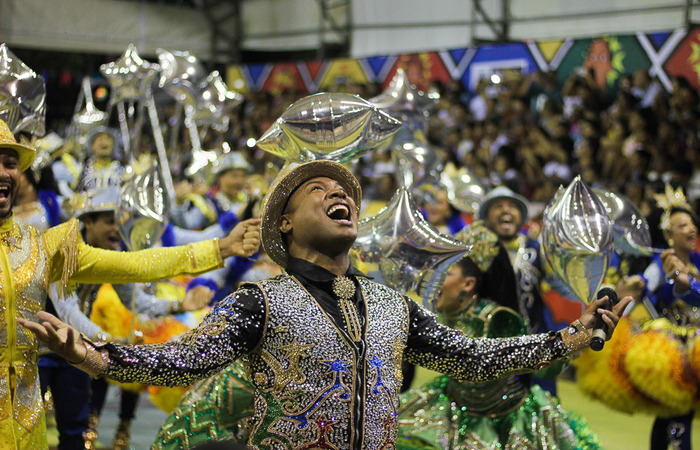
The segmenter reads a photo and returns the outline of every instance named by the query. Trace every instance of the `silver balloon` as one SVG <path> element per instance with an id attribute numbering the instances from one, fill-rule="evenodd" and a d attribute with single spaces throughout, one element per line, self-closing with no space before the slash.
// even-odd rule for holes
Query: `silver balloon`
<path id="1" fill-rule="evenodd" d="M 197 87 L 207 78 L 207 73 L 203 66 L 196 57 L 188 52 L 179 52 L 175 51 L 171 52 L 163 49 L 156 49 L 161 70 L 161 75 L 159 81 L 159 87 L 163 88 L 168 92 L 180 103 L 187 107 L 196 107 L 197 103 Z"/>
<path id="2" fill-rule="evenodd" d="M 645 218 L 631 200 L 625 196 L 607 189 L 597 188 L 592 188 L 592 191 L 601 199 L 613 225 L 615 248 L 617 251 L 633 255 L 648 256 L 652 254 L 650 250 L 651 244 L 651 239 L 649 226 Z"/>
<path id="3" fill-rule="evenodd" d="M 46 90 L 44 78 L 37 74 L 15 56 L 3 42 L 0 46 L 0 117 L 14 134 L 23 131 L 40 136 L 45 135 L 45 124 Z"/>
<path id="4" fill-rule="evenodd" d="M 386 90 L 381 93 L 380 95 L 369 100 L 369 102 L 392 116 L 397 118 L 403 122 L 411 124 L 411 128 L 417 128 L 425 130 L 430 110 L 435 107 L 439 99 L 439 94 L 432 94 L 428 95 L 417 89 L 411 83 L 403 69 L 398 69 L 395 75 Z"/>
<path id="5" fill-rule="evenodd" d="M 440 182 L 446 189 L 449 201 L 454 207 L 463 212 L 474 214 L 478 211 L 480 205 L 483 201 L 488 190 L 486 186 L 464 168 L 458 171 L 454 170 L 449 171 L 446 169 L 441 173 Z"/>
<path id="6" fill-rule="evenodd" d="M 393 160 L 397 170 L 397 178 L 399 184 L 413 189 L 427 183 L 436 184 L 440 178 L 440 174 L 442 170 L 442 163 L 437 153 L 425 140 L 419 130 L 412 130 L 405 123 L 394 137 L 390 145 Z"/>
<path id="7" fill-rule="evenodd" d="M 188 167 L 186 168 L 184 172 L 186 176 L 192 176 L 194 175 L 206 167 L 211 165 L 212 166 L 217 162 L 218 158 L 218 154 L 212 150 L 208 150 L 194 149 L 192 152 L 192 160 Z"/>
<path id="8" fill-rule="evenodd" d="M 213 71 L 197 89 L 197 100 L 193 117 L 198 125 L 210 125 L 215 131 L 225 132 L 228 128 L 229 120 L 228 113 L 243 101 L 243 96 L 234 91 L 230 91 L 220 75 L 218 71 Z"/>
<path id="9" fill-rule="evenodd" d="M 92 94 L 92 86 L 89 77 L 84 77 L 81 90 L 78 97 L 70 128 L 70 134 L 77 139 L 80 144 L 84 144 L 88 136 L 96 130 L 106 126 L 109 117 L 107 113 L 99 110 L 95 105 Z"/>
<path id="10" fill-rule="evenodd" d="M 342 163 L 358 158 L 371 150 L 384 148 L 388 145 L 393 135 L 401 126 L 400 122 L 359 97 L 354 95 L 339 93 L 319 93 L 304 98 L 292 104 L 264 134 L 257 142 L 258 147 L 290 161 L 331 160 Z"/>
<path id="11" fill-rule="evenodd" d="M 545 209 L 542 230 L 542 244 L 546 259 L 556 274 L 562 279 L 581 301 L 587 304 L 594 299 L 604 279 L 613 255 L 614 248 L 613 237 L 613 228 L 604 205 L 598 196 L 588 188 L 578 175 L 565 190 L 562 186 L 555 197 Z"/>
<path id="12" fill-rule="evenodd" d="M 115 218 L 117 222 L 120 234 L 130 250 L 135 251 L 150 247 L 157 242 L 169 221 L 171 208 L 170 199 L 166 189 L 163 177 L 157 165 L 154 166 L 124 183 L 121 189 Z"/>
<path id="13" fill-rule="evenodd" d="M 368 271 L 380 281 L 402 292 L 416 291 L 428 305 L 436 298 L 441 289 L 449 267 L 469 252 L 471 247 L 459 242 L 452 238 L 441 234 L 425 220 L 411 198 L 409 190 L 405 187 L 401 187 L 388 203 L 377 215 L 364 219 L 359 223 L 358 236 L 353 248 L 368 267 Z"/>
<path id="14" fill-rule="evenodd" d="M 107 64 L 103 64 L 100 68 L 101 72 L 109 82 L 111 87 L 111 95 L 110 102 L 113 104 L 123 101 L 132 100 L 143 100 L 147 88 L 152 83 L 160 67 L 156 64 L 148 63 L 141 58 L 136 47 L 131 43 L 122 56 L 117 60 Z"/>

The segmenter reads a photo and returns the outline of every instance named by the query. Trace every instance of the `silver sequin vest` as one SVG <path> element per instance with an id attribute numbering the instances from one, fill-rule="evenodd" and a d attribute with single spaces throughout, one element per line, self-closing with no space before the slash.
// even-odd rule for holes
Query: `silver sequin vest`
<path id="1" fill-rule="evenodd" d="M 408 336 L 408 307 L 403 297 L 391 289 L 363 278 L 358 278 L 366 306 L 367 325 L 364 339 L 366 346 L 366 357 L 358 361 L 351 345 L 316 301 L 292 276 L 282 276 L 258 283 L 266 298 L 267 320 L 262 342 L 246 359 L 250 379 L 255 387 L 255 414 L 251 422 L 251 445 L 257 449 L 337 448 L 390 449 L 395 447 L 397 429 L 396 422 L 398 395 L 402 380 L 401 360 Z M 364 417 L 361 423 L 354 417 L 357 402 L 363 402 Z M 365 380 L 360 393 L 355 388 L 357 378 Z M 360 433 L 353 432 L 355 426 L 363 427 Z"/>

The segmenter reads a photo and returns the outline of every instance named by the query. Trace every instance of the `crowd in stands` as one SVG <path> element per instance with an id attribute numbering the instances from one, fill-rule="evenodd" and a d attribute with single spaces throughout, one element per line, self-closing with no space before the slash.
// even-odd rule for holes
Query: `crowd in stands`
<path id="1" fill-rule="evenodd" d="M 526 76 L 515 73 L 505 74 L 497 85 L 483 77 L 472 94 L 458 80 L 445 84 L 433 82 L 430 90 L 440 92 L 440 99 L 430 116 L 426 134 L 429 144 L 438 151 L 443 163 L 452 162 L 457 168 L 466 167 L 487 186 L 505 185 L 522 194 L 536 205 L 546 205 L 560 184 L 566 184 L 579 174 L 587 183 L 619 191 L 628 197 L 648 216 L 653 206 L 652 195 L 661 191 L 665 183 L 686 188 L 689 201 L 697 208 L 700 197 L 700 145 L 696 128 L 700 118 L 698 93 L 684 77 L 672 78 L 673 92 L 668 92 L 644 70 L 621 76 L 615 90 L 600 89 L 592 72 L 572 72 L 562 85 L 554 72 L 534 72 Z M 245 103 L 231 118 L 231 128 L 220 139 L 245 152 L 247 158 L 260 173 L 274 157 L 247 145 L 248 139 L 259 137 L 289 105 L 304 95 L 296 92 L 278 93 L 258 92 L 247 95 Z M 369 99 L 381 92 L 380 86 L 344 86 L 334 88 Z M 375 154 L 369 167 L 386 174 L 393 171 L 387 155 Z"/>

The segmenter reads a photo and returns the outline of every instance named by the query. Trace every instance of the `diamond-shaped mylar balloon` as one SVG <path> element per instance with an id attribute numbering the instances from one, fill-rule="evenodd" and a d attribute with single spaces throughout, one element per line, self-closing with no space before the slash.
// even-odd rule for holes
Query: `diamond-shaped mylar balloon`
<path id="1" fill-rule="evenodd" d="M 46 90 L 44 79 L 16 57 L 3 42 L 0 46 L 0 119 L 4 120 L 13 134 L 23 131 L 40 136 L 45 135 L 45 112 Z"/>
<path id="2" fill-rule="evenodd" d="M 111 102 L 116 103 L 120 101 L 133 100 L 142 100 L 145 98 L 147 89 L 157 74 L 160 66 L 144 61 L 140 56 L 136 47 L 131 43 L 122 56 L 117 60 L 107 64 L 103 64 L 100 68 L 101 72 L 109 82 L 112 89 L 111 94 Z"/>
<path id="3" fill-rule="evenodd" d="M 213 71 L 197 89 L 197 99 L 193 119 L 200 125 L 209 125 L 217 131 L 223 132 L 227 130 L 229 121 L 228 113 L 243 101 L 243 96 L 234 91 L 230 91 L 220 75 L 218 71 Z"/>
<path id="4" fill-rule="evenodd" d="M 256 143 L 261 148 L 287 160 L 302 162 L 314 160 L 330 160 L 342 163 L 355 159 L 374 149 L 381 149 L 388 145 L 393 135 L 401 126 L 400 122 L 358 96 L 341 93 L 318 93 L 301 99 L 291 105 L 263 135 Z"/>
<path id="5" fill-rule="evenodd" d="M 160 237 L 170 219 L 170 198 L 166 190 L 164 179 L 158 165 L 153 165 L 151 168 L 135 176 L 123 184 L 121 189 L 115 217 L 122 238 L 127 244 L 130 250 L 135 251 L 151 247 Z"/>
<path id="6" fill-rule="evenodd" d="M 621 194 L 607 189 L 599 188 L 590 189 L 597 195 L 603 203 L 613 226 L 615 251 L 628 254 L 642 256 L 648 256 L 652 254 L 651 249 L 651 238 L 649 226 L 645 218 L 633 202 L 627 197 Z"/>
<path id="7" fill-rule="evenodd" d="M 566 189 L 561 188 L 545 210 L 541 236 L 543 248 L 547 261 L 557 275 L 561 278 L 583 303 L 587 304 L 594 300 L 607 272 L 614 250 L 613 227 L 603 203 L 597 195 L 577 176 Z"/>
<path id="8" fill-rule="evenodd" d="M 159 87 L 163 88 L 181 104 L 186 107 L 194 108 L 197 104 L 197 86 L 204 82 L 207 76 L 206 70 L 196 57 L 188 52 L 169 51 L 162 49 L 156 50 L 158 56 L 161 73 L 159 81 Z"/>
<path id="9" fill-rule="evenodd" d="M 421 296 L 426 304 L 432 303 L 441 289 L 449 267 L 467 254 L 472 248 L 452 238 L 441 234 L 425 220 L 413 201 L 409 190 L 405 187 L 400 187 L 386 206 L 377 215 L 361 220 L 358 227 L 358 236 L 353 247 L 367 267 L 370 275 L 375 276 L 381 282 L 402 292 L 415 291 Z"/>
<path id="10" fill-rule="evenodd" d="M 425 129 L 427 125 L 427 121 L 430 110 L 435 107 L 439 99 L 439 95 L 429 95 L 424 93 L 411 84 L 405 71 L 399 68 L 386 90 L 376 97 L 368 101 L 392 116 L 397 118 L 403 122 L 407 122 L 414 128 Z"/>

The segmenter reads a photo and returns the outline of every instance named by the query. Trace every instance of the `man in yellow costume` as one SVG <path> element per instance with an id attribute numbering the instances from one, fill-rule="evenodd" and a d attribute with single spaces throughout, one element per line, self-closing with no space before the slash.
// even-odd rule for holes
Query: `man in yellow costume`
<path id="1" fill-rule="evenodd" d="M 38 449 L 47 448 L 43 406 L 41 399 L 37 366 L 38 341 L 34 334 L 18 324 L 17 319 L 36 320 L 36 313 L 43 310 L 49 285 L 56 281 L 61 297 L 69 281 L 88 283 L 117 283 L 154 281 L 170 278 L 179 274 L 200 274 L 223 266 L 223 259 L 232 256 L 250 256 L 257 251 L 259 244 L 259 221 L 243 221 L 226 237 L 180 247 L 161 248 L 136 252 L 117 252 L 89 247 L 80 238 L 78 221 L 74 219 L 40 234 L 34 228 L 13 221 L 12 208 L 18 193 L 20 174 L 31 166 L 36 153 L 33 149 L 18 143 L 5 123 L 0 120 L 0 422 L 0 449 Z"/>

